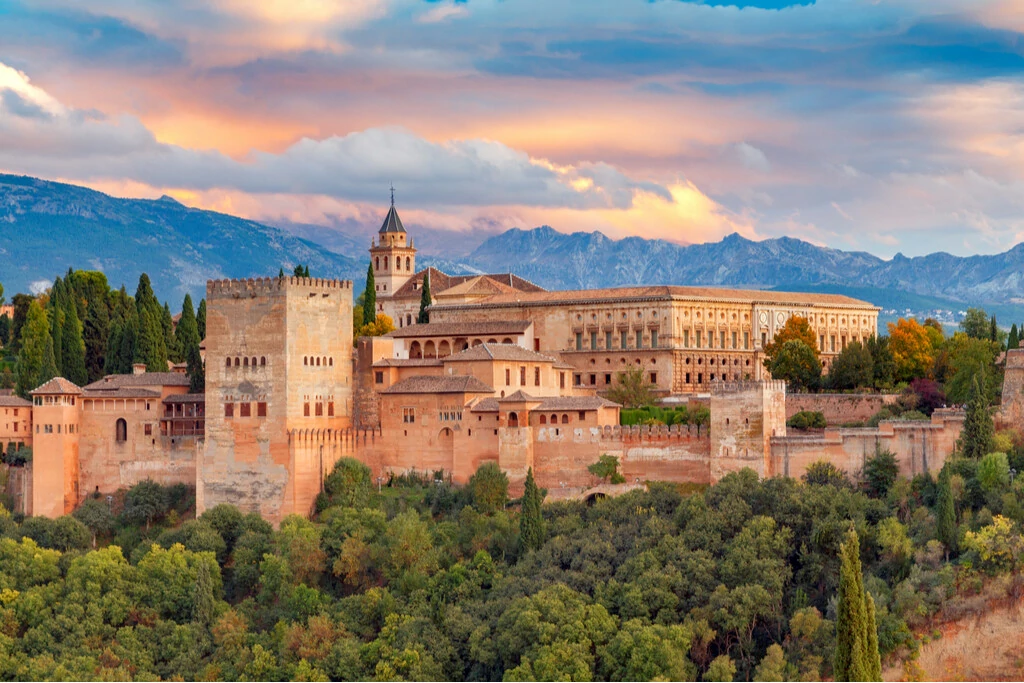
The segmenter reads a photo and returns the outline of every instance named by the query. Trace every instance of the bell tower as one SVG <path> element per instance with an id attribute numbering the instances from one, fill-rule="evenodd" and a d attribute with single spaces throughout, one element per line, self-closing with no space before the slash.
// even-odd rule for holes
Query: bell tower
<path id="1" fill-rule="evenodd" d="M 384 310 L 382 301 L 389 298 L 410 279 L 415 272 L 415 257 L 416 251 L 403 225 L 395 207 L 394 198 L 394 188 L 391 186 L 391 205 L 382 225 L 378 232 L 378 238 L 371 243 L 370 252 L 374 275 L 379 312 Z"/>

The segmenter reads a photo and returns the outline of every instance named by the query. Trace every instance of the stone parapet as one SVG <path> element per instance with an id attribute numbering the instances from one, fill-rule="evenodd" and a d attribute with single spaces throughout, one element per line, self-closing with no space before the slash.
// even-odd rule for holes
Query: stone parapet
<path id="1" fill-rule="evenodd" d="M 312 278 L 290 277 L 270 277 L 256 278 L 211 280 L 207 282 L 207 294 L 208 298 L 252 296 L 266 295 L 281 291 L 287 288 L 302 288 L 324 290 L 352 290 L 352 282 L 347 280 Z"/>

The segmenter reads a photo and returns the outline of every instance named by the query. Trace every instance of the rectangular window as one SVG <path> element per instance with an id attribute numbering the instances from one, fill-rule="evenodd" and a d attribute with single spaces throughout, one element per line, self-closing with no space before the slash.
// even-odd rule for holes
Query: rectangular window
<path id="1" fill-rule="evenodd" d="M 714 348 L 714 332 L 711 330 L 707 330 L 707 338 L 708 348 Z"/>
<path id="2" fill-rule="evenodd" d="M 724 331 L 720 331 L 719 340 L 719 348 L 726 349 L 726 332 Z"/>
<path id="3" fill-rule="evenodd" d="M 651 330 L 650 337 L 651 335 L 651 348 L 658 348 L 658 330 Z"/>
<path id="4" fill-rule="evenodd" d="M 577 373 L 575 373 L 573 377 L 574 386 L 580 386 L 582 383 L 581 374 Z"/>
<path id="5" fill-rule="evenodd" d="M 535 367 L 534 372 L 534 382 L 535 386 L 540 386 L 541 382 L 541 372 L 540 367 Z"/>
<path id="6" fill-rule="evenodd" d="M 637 330 L 635 334 L 636 338 L 636 349 L 643 349 L 643 334 L 642 330 Z"/>
<path id="7" fill-rule="evenodd" d="M 384 383 L 384 375 L 383 371 L 376 371 L 375 374 L 375 383 L 380 384 Z"/>
<path id="8" fill-rule="evenodd" d="M 19 427 L 19 423 L 15 422 L 13 431 L 16 432 L 18 432 Z"/>
<path id="9" fill-rule="evenodd" d="M 605 373 L 604 377 L 604 381 L 605 385 L 611 385 L 612 383 L 612 374 L 610 373 Z"/>
<path id="10" fill-rule="evenodd" d="M 825 349 L 825 335 L 821 333 L 819 340 L 819 350 L 824 351 Z"/>
<path id="11" fill-rule="evenodd" d="M 303 407 L 303 414 L 306 418 L 310 416 L 310 403 L 306 402 Z"/>
<path id="12" fill-rule="evenodd" d="M 702 348 L 702 343 L 703 332 L 700 330 L 695 331 L 696 347 L 698 349 Z"/>
<path id="13" fill-rule="evenodd" d="M 583 346 L 583 336 L 582 332 L 577 332 L 575 335 L 575 346 L 576 350 L 582 350 Z"/>
<path id="14" fill-rule="evenodd" d="M 830 338 L 830 344 L 831 352 L 835 352 L 836 348 L 836 339 L 835 335 L 831 335 Z"/>
<path id="15" fill-rule="evenodd" d="M 605 331 L 605 350 L 612 349 L 613 343 L 613 335 L 611 331 Z"/>
<path id="16" fill-rule="evenodd" d="M 653 384 L 657 384 L 657 373 L 655 372 L 651 372 L 650 375 L 650 382 Z"/>
<path id="17" fill-rule="evenodd" d="M 628 347 L 628 332 L 624 330 L 620 332 L 620 348 L 624 350 Z"/>
<path id="18" fill-rule="evenodd" d="M 559 384 L 561 389 L 565 389 L 565 372 L 560 372 L 559 375 Z"/>
<path id="19" fill-rule="evenodd" d="M 592 331 L 590 335 L 590 346 L 591 350 L 596 350 L 598 347 L 598 334 L 596 331 Z"/>
<path id="20" fill-rule="evenodd" d="M 224 408 L 224 416 L 227 418 L 232 418 L 234 415 L 234 403 L 225 403 Z"/>
<path id="21" fill-rule="evenodd" d="M 690 342 L 690 330 L 683 330 L 683 344 L 684 348 L 689 348 Z"/>
<path id="22" fill-rule="evenodd" d="M 732 331 L 732 348 L 737 350 L 738 346 L 738 334 L 736 331 Z"/>
<path id="23" fill-rule="evenodd" d="M 697 383 L 699 384 L 703 384 L 703 374 L 701 373 L 697 373 Z"/>
<path id="24" fill-rule="evenodd" d="M 590 386 L 596 386 L 596 376 L 595 374 L 591 374 L 590 376 L 589 374 L 589 382 Z"/>
<path id="25" fill-rule="evenodd" d="M 315 405 L 315 416 L 319 416 L 317 417 L 323 416 L 323 403 L 319 402 L 318 401 Z"/>
<path id="26" fill-rule="evenodd" d="M 334 417 L 334 403 L 332 402 L 328 402 L 328 417 Z"/>
<path id="27" fill-rule="evenodd" d="M 534 338 L 534 351 L 538 353 L 541 349 L 540 348 L 540 339 L 538 338 Z"/>
<path id="28" fill-rule="evenodd" d="M 585 411 L 578 411 L 578 419 L 582 421 L 586 419 L 586 415 Z"/>
<path id="29" fill-rule="evenodd" d="M 511 372 L 509 368 L 505 368 L 505 380 L 506 386 L 510 386 L 511 382 L 511 377 L 510 372 Z"/>
<path id="30" fill-rule="evenodd" d="M 845 349 L 847 344 L 847 339 L 845 335 L 844 334 L 841 338 L 841 349 Z"/>
<path id="31" fill-rule="evenodd" d="M 685 376 L 685 380 L 686 384 L 690 384 L 691 380 L 691 375 L 690 373 L 686 373 Z"/>
<path id="32" fill-rule="evenodd" d="M 44 429 L 44 433 L 52 434 L 53 432 L 53 427 L 51 424 L 47 424 Z"/>
<path id="33" fill-rule="evenodd" d="M 767 333 L 762 331 L 761 336 L 761 345 L 763 349 L 767 344 Z"/>
<path id="34" fill-rule="evenodd" d="M 403 423 L 410 424 L 415 423 L 415 409 L 411 407 L 404 407 L 403 410 Z"/>
<path id="35" fill-rule="evenodd" d="M 61 433 L 61 429 L 62 425 L 60 424 L 58 424 L 57 427 L 57 433 L 59 434 Z"/>
<path id="36" fill-rule="evenodd" d="M 239 413 L 240 417 L 251 417 L 251 403 L 247 402 L 243 402 L 239 404 L 240 409 Z"/>
<path id="37" fill-rule="evenodd" d="M 519 374 L 520 376 L 520 386 L 526 386 L 526 367 L 521 365 Z"/>
<path id="38" fill-rule="evenodd" d="M 744 331 L 743 336 L 743 340 L 744 348 L 745 350 L 749 350 L 749 333 L 748 331 Z"/>
<path id="39" fill-rule="evenodd" d="M 257 402 L 257 417 L 266 417 L 267 413 L 267 406 L 266 402 Z"/>
<path id="40" fill-rule="evenodd" d="M 147 424 L 145 425 L 144 426 L 144 434 L 148 436 L 152 435 L 152 426 L 151 424 Z"/>

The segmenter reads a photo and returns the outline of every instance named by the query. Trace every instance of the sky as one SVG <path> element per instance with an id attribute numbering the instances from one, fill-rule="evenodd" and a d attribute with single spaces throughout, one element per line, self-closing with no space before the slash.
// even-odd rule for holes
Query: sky
<path id="1" fill-rule="evenodd" d="M 755 240 L 787 235 L 843 250 L 863 250 L 885 257 L 946 251 L 960 255 L 1002 252 L 1024 239 L 1024 3 L 1020 0 L 537 0 L 153 0 L 0 0 L 0 170 L 86 185 L 121 197 L 173 196 L 184 203 L 266 221 L 377 227 L 386 211 L 391 183 L 406 226 L 466 232 L 546 225 L 565 232 L 599 230 L 612 237 L 632 235 L 690 243 L 714 241 L 734 232 Z"/>

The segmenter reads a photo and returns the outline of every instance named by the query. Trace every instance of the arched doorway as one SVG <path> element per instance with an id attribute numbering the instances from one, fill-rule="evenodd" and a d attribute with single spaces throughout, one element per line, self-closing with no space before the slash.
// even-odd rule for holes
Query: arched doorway
<path id="1" fill-rule="evenodd" d="M 509 412 L 508 417 L 508 427 L 513 428 L 519 428 L 519 421 L 518 416 L 516 412 Z"/>
<path id="2" fill-rule="evenodd" d="M 127 439 L 127 424 L 125 419 L 119 418 L 116 422 L 115 434 L 117 443 L 124 443 Z"/>

